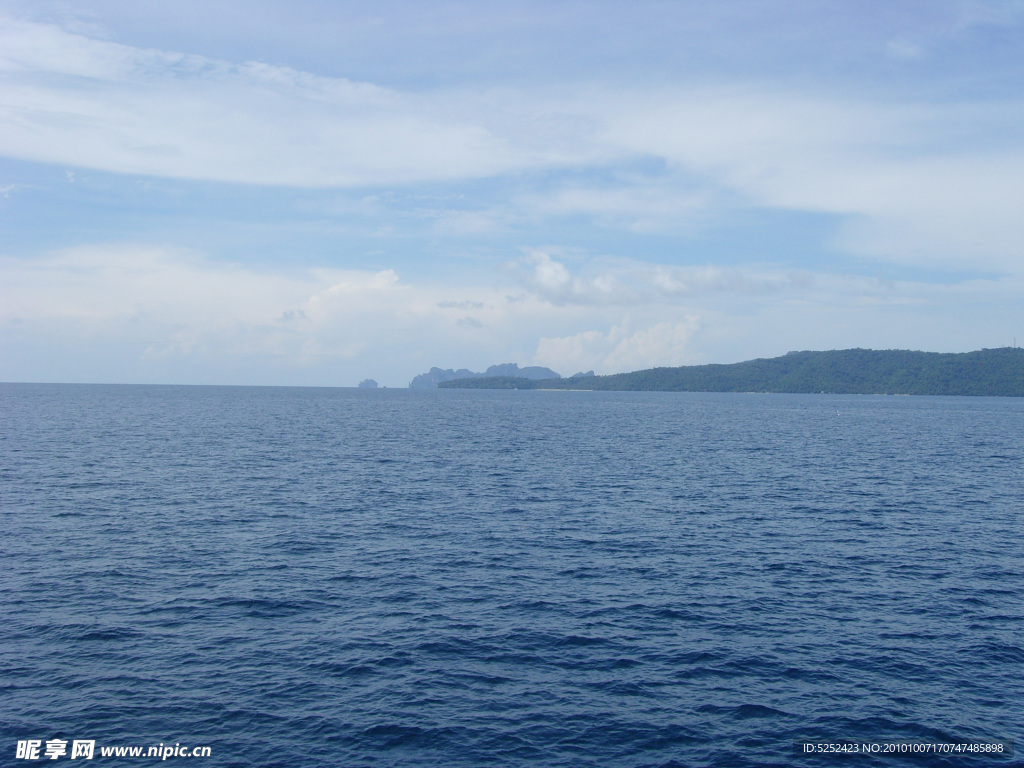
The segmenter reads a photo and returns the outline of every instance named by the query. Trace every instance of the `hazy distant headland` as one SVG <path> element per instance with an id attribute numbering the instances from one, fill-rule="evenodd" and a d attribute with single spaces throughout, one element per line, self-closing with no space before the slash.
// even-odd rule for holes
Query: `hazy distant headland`
<path id="1" fill-rule="evenodd" d="M 543 367 L 530 367 L 520 368 L 515 362 L 491 366 L 483 373 L 469 371 L 468 369 L 441 369 L 433 366 L 428 373 L 417 375 L 410 383 L 408 388 L 435 388 L 446 382 L 465 379 L 508 378 L 519 380 L 538 380 L 561 379 L 560 375 L 551 369 Z"/>
<path id="2" fill-rule="evenodd" d="M 524 376 L 521 369 L 519 374 L 489 373 L 504 366 L 493 366 L 485 376 L 462 376 L 437 382 L 436 386 L 444 388 L 531 389 L 804 393 L 919 395 L 1024 396 L 1024 348 L 1009 347 L 962 353 L 937 353 L 901 350 L 874 350 L 860 349 L 792 352 L 780 357 L 735 363 L 656 368 L 604 376 L 578 375 L 569 378 Z"/>

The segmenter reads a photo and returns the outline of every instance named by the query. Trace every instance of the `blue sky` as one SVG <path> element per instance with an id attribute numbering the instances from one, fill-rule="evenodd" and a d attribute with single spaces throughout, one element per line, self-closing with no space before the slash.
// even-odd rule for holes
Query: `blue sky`
<path id="1" fill-rule="evenodd" d="M 963 351 L 1024 341 L 1024 97 L 1024 2 L 785 2 L 508 2 L 496 8 L 473 2 L 190 2 L 0 0 L 0 380 L 351 385 L 368 376 L 395 387 L 432 366 L 482 368 L 499 362 L 546 365 L 563 374 L 740 360 L 800 350 L 860 347 Z"/>

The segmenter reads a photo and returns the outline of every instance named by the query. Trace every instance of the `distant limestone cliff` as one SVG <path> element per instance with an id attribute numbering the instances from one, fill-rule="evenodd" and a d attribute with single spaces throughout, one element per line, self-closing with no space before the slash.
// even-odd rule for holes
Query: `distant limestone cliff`
<path id="1" fill-rule="evenodd" d="M 441 383 L 463 379 L 508 378 L 514 379 L 541 380 L 560 379 L 560 375 L 548 368 L 535 366 L 520 368 L 515 362 L 491 366 L 483 373 L 474 372 L 464 369 L 455 370 L 432 367 L 428 373 L 420 374 L 411 381 L 408 388 L 435 388 Z"/>
<path id="2" fill-rule="evenodd" d="M 677 391 L 934 395 L 1007 396 L 1024 397 L 1024 349 L 1011 347 L 962 353 L 936 353 L 901 350 L 870 350 L 862 349 L 792 352 L 780 357 L 738 363 L 659 368 L 604 376 L 587 375 L 539 381 L 508 377 L 467 378 L 440 386 L 464 388 L 618 390 L 623 391 Z"/>

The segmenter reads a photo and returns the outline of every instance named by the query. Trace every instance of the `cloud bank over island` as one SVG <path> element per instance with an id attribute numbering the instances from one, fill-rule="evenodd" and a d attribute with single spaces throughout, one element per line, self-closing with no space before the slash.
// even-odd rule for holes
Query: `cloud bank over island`
<path id="1" fill-rule="evenodd" d="M 1021 187 L 1024 153 L 1019 51 L 1024 9 L 999 3 L 933 3 L 877 20 L 861 3 L 644 3 L 628 18 L 620 6 L 522 3 L 492 13 L 472 5 L 434 6 L 434 18 L 419 6 L 300 3 L 290 22 L 282 4 L 260 1 L 245 24 L 208 27 L 241 14 L 238 3 L 185 4 L 179 23 L 125 3 L 0 3 L 0 218 L 8 235 L 0 254 L 0 379 L 354 385 L 369 375 L 391 387 L 434 365 L 480 369 L 496 360 L 603 373 L 654 366 L 736 361 L 800 348 L 891 347 L 959 351 L 1024 339 Z"/>

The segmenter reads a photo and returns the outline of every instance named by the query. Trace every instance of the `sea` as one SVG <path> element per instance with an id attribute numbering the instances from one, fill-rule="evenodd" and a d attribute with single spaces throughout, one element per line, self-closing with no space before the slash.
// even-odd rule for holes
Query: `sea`
<path id="1" fill-rule="evenodd" d="M 750 394 L 3 384 L 0 401 L 0 765 L 62 765 L 73 758 L 109 765 L 412 767 L 951 766 L 1024 766 L 1024 399 Z M 138 745 L 142 757 L 115 756 Z"/>

